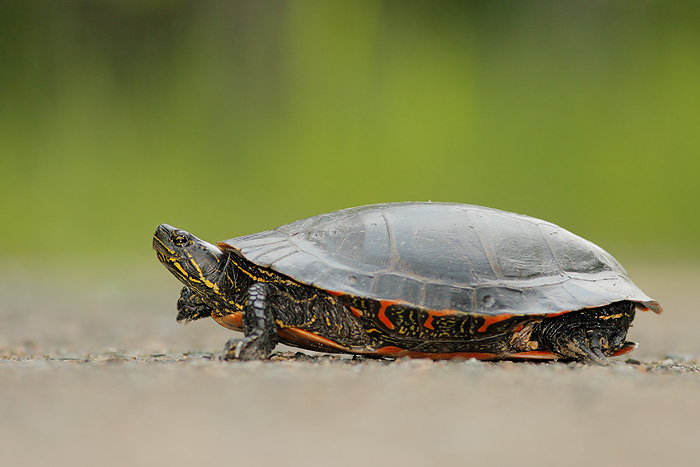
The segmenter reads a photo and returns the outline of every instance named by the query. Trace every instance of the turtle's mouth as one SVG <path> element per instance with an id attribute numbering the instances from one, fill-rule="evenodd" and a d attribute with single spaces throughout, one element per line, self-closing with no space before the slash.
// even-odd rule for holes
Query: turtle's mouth
<path id="1" fill-rule="evenodd" d="M 167 260 L 164 254 L 161 252 L 157 250 L 156 251 L 157 256 L 158 260 L 162 263 L 165 263 Z"/>
<path id="2" fill-rule="evenodd" d="M 153 248 L 156 252 L 157 259 L 168 269 L 175 274 L 179 276 L 178 271 L 180 268 L 176 266 L 181 258 L 169 251 L 161 245 L 160 245 L 156 239 L 154 239 Z"/>
<path id="3" fill-rule="evenodd" d="M 171 263 L 179 259 L 177 252 L 170 248 L 167 243 L 170 235 L 169 231 L 162 225 L 157 228 L 157 229 L 153 237 L 153 242 L 152 246 L 155 251 L 159 261 L 164 264 Z"/>
<path id="4" fill-rule="evenodd" d="M 183 268 L 181 263 L 182 259 L 179 255 L 171 251 L 159 241 L 161 240 L 154 237 L 153 248 L 156 252 L 157 258 L 168 270 L 182 282 L 185 284 L 189 284 L 190 276 Z"/>
<path id="5" fill-rule="evenodd" d="M 167 248 L 163 243 L 161 239 L 156 235 L 153 238 L 153 248 L 156 252 L 159 261 L 165 263 L 168 258 L 172 258 L 174 256 L 172 251 Z"/>

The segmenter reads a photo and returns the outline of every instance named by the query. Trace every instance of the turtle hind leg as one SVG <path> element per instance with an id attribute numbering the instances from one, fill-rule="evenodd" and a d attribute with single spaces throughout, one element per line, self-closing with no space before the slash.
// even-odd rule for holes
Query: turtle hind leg
<path id="1" fill-rule="evenodd" d="M 272 312 L 269 308 L 267 299 L 268 285 L 264 283 L 254 283 L 248 290 L 248 296 L 243 317 L 243 327 L 244 337 L 240 339 L 230 339 L 226 344 L 221 356 L 222 361 L 236 359 L 245 360 L 268 359 L 271 355 L 273 350 L 278 342 L 276 323 Z"/>
<path id="2" fill-rule="evenodd" d="M 613 355 L 627 344 L 625 340 L 629 326 L 634 318 L 634 304 L 630 302 L 619 302 L 607 306 L 568 313 L 556 317 L 546 318 L 541 322 L 537 334 L 537 338 L 540 348 L 544 348 L 566 359 L 572 359 L 586 363 L 609 365 L 608 357 Z"/>

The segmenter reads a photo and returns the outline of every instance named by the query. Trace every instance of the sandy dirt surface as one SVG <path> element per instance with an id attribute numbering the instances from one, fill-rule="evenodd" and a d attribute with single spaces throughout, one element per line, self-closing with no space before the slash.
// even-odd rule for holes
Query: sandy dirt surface
<path id="1" fill-rule="evenodd" d="M 437 362 L 422 360 L 381 361 L 332 356 L 305 356 L 285 347 L 267 362 L 219 362 L 215 355 L 233 333 L 205 320 L 184 326 L 174 322 L 178 283 L 156 267 L 106 280 L 101 274 L 65 275 L 58 269 L 36 276 L 31 268 L 12 266 L 0 272 L 0 465 L 108 466 L 139 465 L 359 465 L 549 465 L 695 465 L 697 441 L 700 437 L 700 314 L 695 309 L 695 290 L 700 282 L 700 269 L 673 267 L 628 269 L 639 286 L 662 303 L 666 310 L 663 315 L 639 314 L 628 338 L 640 342 L 640 348 L 608 368 L 558 363 Z"/>

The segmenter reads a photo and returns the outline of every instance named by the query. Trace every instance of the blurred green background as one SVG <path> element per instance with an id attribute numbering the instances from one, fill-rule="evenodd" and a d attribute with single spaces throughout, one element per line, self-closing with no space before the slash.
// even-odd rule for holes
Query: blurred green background
<path id="1" fill-rule="evenodd" d="M 368 203 L 411 200 L 451 201 L 485 205 L 545 218 L 598 243 L 619 257 L 699 257 L 700 217 L 700 2 L 628 1 L 439 2 L 377 1 L 212 2 L 120 0 L 74 1 L 4 1 L 0 6 L 0 216 L 4 258 L 90 258 L 155 259 L 150 244 L 155 225 L 165 221 L 212 241 L 257 231 L 323 212 Z"/>

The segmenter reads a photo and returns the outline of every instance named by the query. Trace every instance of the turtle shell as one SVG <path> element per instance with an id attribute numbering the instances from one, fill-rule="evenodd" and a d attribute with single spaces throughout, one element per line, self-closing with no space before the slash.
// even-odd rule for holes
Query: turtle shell
<path id="1" fill-rule="evenodd" d="M 661 312 L 661 306 L 635 286 L 622 266 L 608 253 L 594 244 L 554 224 L 535 218 L 484 207 L 452 203 L 417 202 L 380 204 L 352 208 L 308 218 L 267 231 L 219 242 L 221 249 L 236 252 L 257 265 L 271 269 L 298 282 L 334 293 L 402 303 L 429 310 L 450 310 L 487 315 L 510 314 L 550 314 L 603 306 L 623 300 L 636 302 L 639 308 Z"/>

